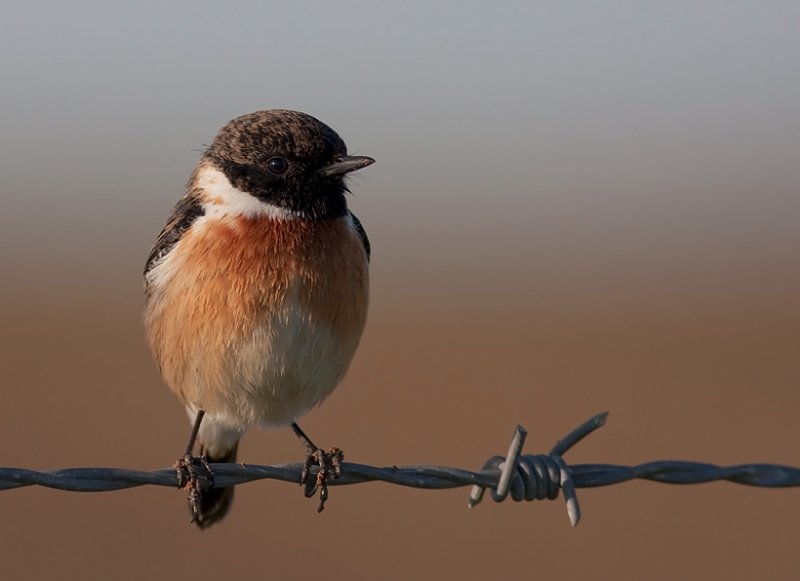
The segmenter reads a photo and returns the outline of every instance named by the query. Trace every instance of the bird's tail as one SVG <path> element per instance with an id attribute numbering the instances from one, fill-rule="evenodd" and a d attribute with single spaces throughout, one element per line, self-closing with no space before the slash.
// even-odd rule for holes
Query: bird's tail
<path id="1" fill-rule="evenodd" d="M 229 510 L 234 496 L 234 485 L 222 488 L 213 488 L 203 491 L 200 500 L 197 514 L 195 518 L 194 522 L 199 528 L 204 529 L 210 526 L 225 517 Z M 208 453 L 207 457 L 208 463 L 232 463 L 236 461 L 238 445 L 238 441 L 233 444 L 233 447 L 221 453 L 212 454 Z"/>

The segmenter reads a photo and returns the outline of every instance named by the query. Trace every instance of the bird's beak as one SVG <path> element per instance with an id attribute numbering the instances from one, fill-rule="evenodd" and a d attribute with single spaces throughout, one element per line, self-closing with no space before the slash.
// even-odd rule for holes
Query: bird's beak
<path id="1" fill-rule="evenodd" d="M 317 174 L 324 177 L 331 176 L 340 176 L 366 167 L 374 163 L 375 159 L 365 156 L 341 156 L 334 159 L 332 163 L 318 170 Z"/>

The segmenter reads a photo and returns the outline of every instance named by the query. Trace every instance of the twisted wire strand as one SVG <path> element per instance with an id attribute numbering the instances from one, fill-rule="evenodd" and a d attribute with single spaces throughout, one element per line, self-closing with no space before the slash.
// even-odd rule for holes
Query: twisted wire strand
<path id="1" fill-rule="evenodd" d="M 423 489 L 446 489 L 471 486 L 469 507 L 480 503 L 485 489 L 490 489 L 493 500 L 499 502 L 510 496 L 513 501 L 555 499 L 563 492 L 571 524 L 575 525 L 581 517 L 575 489 L 606 486 L 637 479 L 673 484 L 695 484 L 716 481 L 726 481 L 749 486 L 773 488 L 800 487 L 800 468 L 773 464 L 745 464 L 725 467 L 701 462 L 668 460 L 650 462 L 634 466 L 607 464 L 567 464 L 561 456 L 582 439 L 605 423 L 607 413 L 600 413 L 583 423 L 556 444 L 549 454 L 521 454 L 527 431 L 518 425 L 506 456 L 495 456 L 489 459 L 479 472 L 445 466 L 421 465 L 378 467 L 355 463 L 342 463 L 342 476 L 328 482 L 330 486 L 355 484 L 376 481 Z M 0 490 L 37 486 L 77 492 L 96 492 L 118 490 L 147 485 L 177 487 L 175 468 L 152 471 L 144 471 L 119 468 L 71 468 L 49 471 L 39 471 L 21 468 L 0 468 Z M 267 479 L 299 483 L 303 467 L 302 462 L 269 466 L 242 464 L 210 464 L 214 474 L 214 485 L 220 487 Z"/>

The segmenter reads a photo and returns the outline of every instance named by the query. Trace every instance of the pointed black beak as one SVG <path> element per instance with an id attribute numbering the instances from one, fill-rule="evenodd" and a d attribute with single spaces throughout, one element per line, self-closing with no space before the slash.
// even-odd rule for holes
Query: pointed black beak
<path id="1" fill-rule="evenodd" d="M 365 156 L 342 156 L 337 158 L 330 164 L 321 168 L 317 171 L 318 175 L 325 177 L 330 176 L 337 176 L 346 174 L 366 167 L 374 163 L 375 159 Z"/>

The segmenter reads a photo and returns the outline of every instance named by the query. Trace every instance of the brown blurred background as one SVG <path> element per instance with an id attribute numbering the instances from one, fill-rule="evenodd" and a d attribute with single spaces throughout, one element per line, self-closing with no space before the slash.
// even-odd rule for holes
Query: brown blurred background
<path id="1" fill-rule="evenodd" d="M 373 238 L 372 311 L 362 344 L 344 385 L 302 424 L 317 441 L 342 447 L 351 461 L 383 465 L 431 462 L 478 469 L 491 454 L 504 453 L 517 422 L 530 429 L 527 450 L 539 452 L 596 411 L 610 410 L 610 423 L 567 455 L 571 463 L 638 463 L 662 458 L 730 463 L 767 462 L 800 465 L 800 263 L 800 112 L 799 9 L 793 2 L 550 4 L 406 3 L 392 8 L 368 4 L 164 3 L 118 7 L 86 1 L 46 6 L 10 2 L 0 26 L 3 79 L 0 142 L 0 372 L 4 398 L 0 411 L 1 465 L 45 469 L 76 466 L 167 467 L 182 449 L 189 429 L 184 413 L 158 377 L 142 338 L 140 274 L 146 254 L 203 146 L 230 117 L 261 108 L 291 107 L 312 113 L 338 130 L 353 151 L 379 160 L 354 180 L 352 204 Z M 579 491 L 585 519 L 571 530 L 562 502 L 466 506 L 467 490 L 431 492 L 375 484 L 334 488 L 324 515 L 291 484 L 265 481 L 239 487 L 233 511 L 223 524 L 203 533 L 190 526 L 182 492 L 150 487 L 100 495 L 31 488 L 0 492 L 0 557 L 3 579 L 319 578 L 346 579 L 595 577 L 621 579 L 796 579 L 800 489 L 764 490 L 725 483 L 677 487 L 643 482 Z M 289 430 L 247 434 L 240 459 L 264 464 L 300 461 L 303 452 Z"/>

